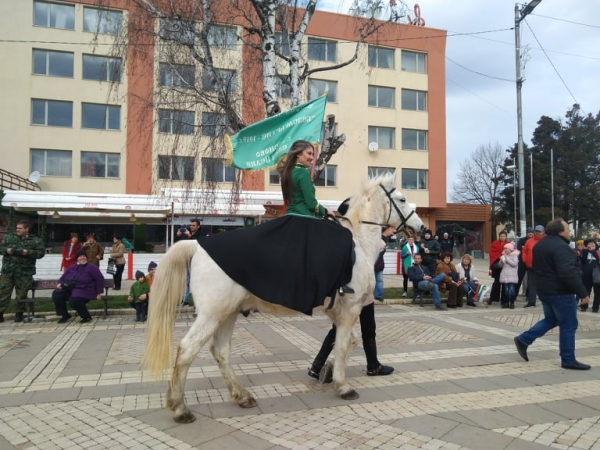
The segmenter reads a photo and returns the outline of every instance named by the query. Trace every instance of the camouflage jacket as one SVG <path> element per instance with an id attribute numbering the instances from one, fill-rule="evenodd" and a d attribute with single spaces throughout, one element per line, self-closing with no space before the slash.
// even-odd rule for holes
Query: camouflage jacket
<path id="1" fill-rule="evenodd" d="M 0 253 L 3 257 L 1 274 L 7 276 L 33 276 L 36 272 L 36 259 L 44 258 L 45 250 L 42 240 L 37 237 L 29 235 L 21 238 L 15 233 L 10 233 L 5 236 L 0 245 Z M 12 249 L 12 254 L 7 254 L 8 248 Z M 27 256 L 22 255 L 23 250 L 27 250 Z"/>

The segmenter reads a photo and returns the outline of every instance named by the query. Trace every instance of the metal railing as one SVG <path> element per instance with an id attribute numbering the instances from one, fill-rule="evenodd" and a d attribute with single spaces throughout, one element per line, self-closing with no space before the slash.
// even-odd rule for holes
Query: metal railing
<path id="1" fill-rule="evenodd" d="M 2 169 L 0 169 L 0 189 L 5 190 L 16 190 L 37 191 L 41 191 L 41 187 L 36 183 L 32 182 L 27 179 Z"/>

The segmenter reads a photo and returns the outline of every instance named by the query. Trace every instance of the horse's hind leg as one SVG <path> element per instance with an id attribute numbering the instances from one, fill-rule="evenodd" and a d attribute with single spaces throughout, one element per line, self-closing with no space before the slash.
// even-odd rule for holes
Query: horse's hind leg
<path id="1" fill-rule="evenodd" d="M 352 328 L 354 321 L 350 321 L 347 317 L 336 325 L 337 329 L 335 346 L 334 347 L 335 360 L 333 370 L 333 387 L 343 399 L 348 400 L 358 399 L 359 395 L 346 381 L 345 371 L 351 347 L 352 332 Z"/>
<path id="2" fill-rule="evenodd" d="M 214 334 L 218 325 L 213 319 L 203 319 L 199 316 L 186 335 L 181 341 L 178 346 L 176 359 L 169 388 L 167 394 L 167 408 L 173 411 L 173 417 L 176 422 L 183 423 L 189 423 L 194 421 L 195 417 L 185 404 L 184 393 L 185 383 L 189 368 L 198 352 L 202 347 Z"/>
<path id="3" fill-rule="evenodd" d="M 228 316 L 218 328 L 214 337 L 211 348 L 211 352 L 218 364 L 220 370 L 229 390 L 232 399 L 238 403 L 241 407 L 248 408 L 257 406 L 256 400 L 252 396 L 239 382 L 230 364 L 231 339 L 234 327 L 237 317 L 237 312 Z"/>

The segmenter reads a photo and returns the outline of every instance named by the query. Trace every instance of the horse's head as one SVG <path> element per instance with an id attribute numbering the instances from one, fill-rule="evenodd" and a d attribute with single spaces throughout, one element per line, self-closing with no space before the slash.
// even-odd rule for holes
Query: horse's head
<path id="1" fill-rule="evenodd" d="M 391 226 L 396 228 L 397 232 L 409 236 L 416 234 L 420 235 L 425 226 L 415 211 L 409 204 L 403 194 L 396 190 L 394 174 L 386 174 L 367 181 L 359 194 L 344 201 L 337 210 L 347 216 L 351 221 L 381 225 L 383 227 Z"/>

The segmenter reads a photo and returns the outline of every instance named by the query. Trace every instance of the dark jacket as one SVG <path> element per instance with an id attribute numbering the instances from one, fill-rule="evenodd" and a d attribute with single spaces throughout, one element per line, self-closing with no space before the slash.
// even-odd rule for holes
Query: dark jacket
<path id="1" fill-rule="evenodd" d="M 423 257 L 423 262 L 427 265 L 433 262 L 434 263 L 439 256 L 442 251 L 442 246 L 438 241 L 433 238 L 429 239 L 424 239 L 420 241 L 420 244 L 424 244 L 424 248 L 420 251 Z M 429 249 L 429 253 L 425 253 L 425 249 Z"/>
<path id="2" fill-rule="evenodd" d="M 547 235 L 543 239 L 539 240 L 533 248 L 533 266 L 536 268 L 534 272 L 538 294 L 553 295 L 565 295 L 574 294 L 581 298 L 587 297 L 588 293 L 583 284 L 580 272 L 577 266 L 575 256 L 566 239 L 558 235 Z"/>
<path id="3" fill-rule="evenodd" d="M 418 284 L 419 282 L 424 280 L 424 276 L 427 275 L 432 276 L 432 274 L 429 269 L 429 268 L 422 264 L 418 265 L 414 264 L 408 268 L 407 274 L 409 278 L 413 283 Z"/>
<path id="4" fill-rule="evenodd" d="M 294 188 L 289 203 L 286 207 L 286 214 L 293 214 L 311 217 L 317 217 L 321 218 L 325 216 L 327 211 L 323 206 L 319 204 L 315 197 L 315 188 L 310 176 L 309 170 L 300 164 L 296 164 L 291 173 L 291 177 Z"/>
<path id="5" fill-rule="evenodd" d="M 36 272 L 36 259 L 40 259 L 44 257 L 45 253 L 45 249 L 42 241 L 37 237 L 30 235 L 20 237 L 15 233 L 11 233 L 6 235 L 0 244 L 0 253 L 3 257 L 1 275 L 12 277 L 32 277 Z M 6 254 L 9 247 L 13 253 Z M 27 250 L 27 255 L 23 255 L 23 250 Z"/>
<path id="6" fill-rule="evenodd" d="M 581 273 L 584 280 L 589 284 L 593 284 L 593 271 L 595 267 L 598 267 L 600 259 L 597 250 L 591 251 L 587 249 L 581 250 L 581 254 L 578 258 L 578 267 Z"/>
<path id="7" fill-rule="evenodd" d="M 91 300 L 95 299 L 97 295 L 102 294 L 104 289 L 104 278 L 98 267 L 90 263 L 87 263 L 82 265 L 77 264 L 68 268 L 60 278 L 57 284 L 61 284 L 65 281 L 75 281 L 75 286 L 71 292 L 71 296 Z"/>
<path id="8" fill-rule="evenodd" d="M 454 243 L 452 238 L 447 238 L 449 239 L 442 239 L 440 240 L 442 252 L 446 252 L 453 253 Z"/>

